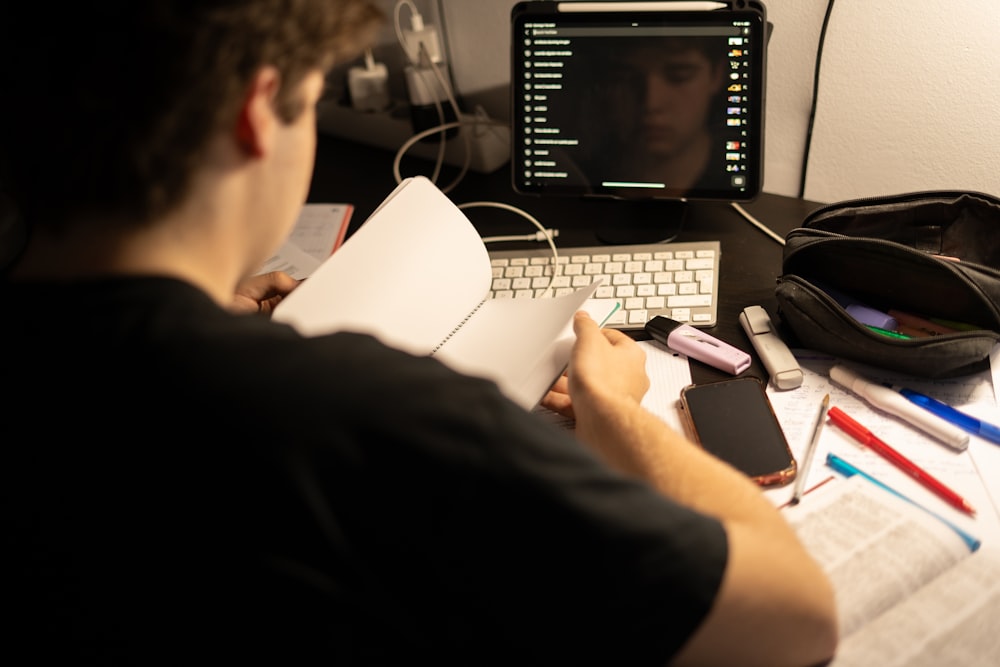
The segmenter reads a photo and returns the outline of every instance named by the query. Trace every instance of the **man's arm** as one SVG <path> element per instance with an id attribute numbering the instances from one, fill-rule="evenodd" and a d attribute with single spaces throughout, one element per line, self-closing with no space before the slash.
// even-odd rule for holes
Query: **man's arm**
<path id="1" fill-rule="evenodd" d="M 578 437 L 597 451 L 612 466 L 647 481 L 669 498 L 720 520 L 727 531 L 729 558 L 719 594 L 706 620 L 674 660 L 677 665 L 713 664 L 754 665 L 818 665 L 832 657 L 838 640 L 833 588 L 821 568 L 801 545 L 790 526 L 752 480 L 671 429 L 639 404 L 647 386 L 641 349 L 621 331 L 600 330 L 590 317 L 578 315 L 573 323 L 577 336 L 567 378 Z"/>

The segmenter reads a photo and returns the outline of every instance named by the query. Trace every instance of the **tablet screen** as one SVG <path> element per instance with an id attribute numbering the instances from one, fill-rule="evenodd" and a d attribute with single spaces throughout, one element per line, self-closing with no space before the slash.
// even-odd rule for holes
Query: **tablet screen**
<path id="1" fill-rule="evenodd" d="M 585 195 L 638 199 L 658 198 L 748 201 L 756 197 L 762 187 L 766 33 L 767 25 L 762 5 L 740 1 L 740 10 L 680 11 L 665 8 L 692 3 L 642 2 L 521 2 L 512 9 L 512 174 L 515 190 L 525 194 Z"/>

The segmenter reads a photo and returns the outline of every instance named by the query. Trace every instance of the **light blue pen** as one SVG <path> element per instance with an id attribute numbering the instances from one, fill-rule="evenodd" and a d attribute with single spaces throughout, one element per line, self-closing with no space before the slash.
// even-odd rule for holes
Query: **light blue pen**
<path id="1" fill-rule="evenodd" d="M 891 387 L 915 404 L 924 408 L 932 413 L 972 434 L 977 435 L 996 444 L 1000 444 L 1000 428 L 992 424 L 985 422 L 963 412 L 943 402 L 909 389 L 896 386 Z"/>
<path id="2" fill-rule="evenodd" d="M 942 522 L 958 534 L 974 553 L 981 545 L 981 540 L 974 537 L 943 517 L 921 505 L 846 461 L 833 453 L 827 453 L 826 464 L 835 471 L 846 477 L 859 476 L 889 492 L 907 502 L 921 509 Z"/>

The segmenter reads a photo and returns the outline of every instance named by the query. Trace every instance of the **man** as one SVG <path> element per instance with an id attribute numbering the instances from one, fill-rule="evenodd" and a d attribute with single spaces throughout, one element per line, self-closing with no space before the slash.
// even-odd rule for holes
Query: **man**
<path id="1" fill-rule="evenodd" d="M 668 429 L 638 405 L 647 385 L 641 348 L 621 332 L 603 332 L 581 314 L 569 372 L 546 398 L 546 406 L 577 417 L 576 438 L 508 402 L 490 382 L 458 375 L 431 358 L 410 357 L 357 333 L 307 339 L 251 310 L 267 310 L 295 285 L 283 275 L 247 281 L 289 233 L 307 193 L 315 148 L 315 109 L 326 69 L 355 55 L 371 40 L 380 14 L 363 0 L 113 0 L 47 12 L 36 3 L 3 10 L 1 142 L 7 175 L 28 239 L 6 273 L 3 376 L 8 387 L 2 464 L 3 578 L 7 653 L 73 663 L 488 664 L 813 664 L 831 656 L 836 640 L 832 590 L 780 515 L 747 479 Z"/>

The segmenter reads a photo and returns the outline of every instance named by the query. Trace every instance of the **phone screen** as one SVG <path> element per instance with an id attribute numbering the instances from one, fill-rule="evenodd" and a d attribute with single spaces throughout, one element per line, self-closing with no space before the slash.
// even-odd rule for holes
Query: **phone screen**
<path id="1" fill-rule="evenodd" d="M 742 471 L 763 486 L 773 486 L 785 484 L 795 478 L 796 463 L 761 381 L 755 377 L 744 377 L 688 386 L 681 391 L 681 406 L 693 435 L 703 448 Z"/>

